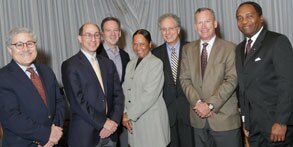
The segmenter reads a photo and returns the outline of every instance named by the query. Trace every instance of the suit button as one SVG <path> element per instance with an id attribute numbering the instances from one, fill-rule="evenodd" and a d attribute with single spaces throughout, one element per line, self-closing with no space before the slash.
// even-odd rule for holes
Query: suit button
<path id="1" fill-rule="evenodd" d="M 131 103 L 130 99 L 128 102 Z"/>
<path id="2" fill-rule="evenodd" d="M 104 102 L 104 99 L 101 101 Z"/>
<path id="3" fill-rule="evenodd" d="M 131 91 L 131 88 L 129 88 L 128 91 Z"/>
<path id="4" fill-rule="evenodd" d="M 48 118 L 51 119 L 51 115 L 49 115 Z"/>

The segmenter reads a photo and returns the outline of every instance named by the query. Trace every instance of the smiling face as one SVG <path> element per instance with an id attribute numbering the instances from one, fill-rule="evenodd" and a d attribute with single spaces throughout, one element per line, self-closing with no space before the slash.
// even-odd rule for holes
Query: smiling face
<path id="1" fill-rule="evenodd" d="M 32 35 L 28 33 L 19 33 L 12 37 L 11 42 L 11 44 L 22 43 L 24 43 L 26 44 L 23 44 L 23 48 L 17 48 L 16 45 L 10 45 L 8 48 L 9 53 L 15 62 L 23 66 L 30 66 L 37 56 L 37 49 L 36 45 L 29 45 L 29 47 L 27 46 L 26 42 L 35 42 Z"/>
<path id="2" fill-rule="evenodd" d="M 237 20 L 237 24 L 239 29 L 245 36 L 250 38 L 260 30 L 263 25 L 264 20 L 263 16 L 258 14 L 256 10 L 252 5 L 248 4 L 245 4 L 238 8 L 238 10 L 236 16 Z"/>
<path id="3" fill-rule="evenodd" d="M 95 53 L 97 49 L 100 44 L 100 31 L 98 27 L 96 25 L 92 24 L 85 24 L 83 27 L 83 29 L 82 34 L 78 36 L 78 39 L 80 43 L 82 48 L 87 52 L 90 54 L 94 54 Z"/>
<path id="4" fill-rule="evenodd" d="M 133 38 L 133 49 L 134 53 L 139 57 L 137 58 L 144 58 L 149 52 L 151 47 L 151 43 L 149 42 L 148 41 L 144 36 L 140 34 L 136 34 Z"/>
<path id="5" fill-rule="evenodd" d="M 195 15 L 195 28 L 197 31 L 201 40 L 205 41 L 203 42 L 208 42 L 211 38 L 215 36 L 215 30 L 217 27 L 217 22 L 216 22 L 214 17 L 212 13 L 208 10 L 202 10 L 204 11 L 197 12 Z"/>
<path id="6" fill-rule="evenodd" d="M 103 30 L 103 37 L 104 41 L 107 45 L 111 47 L 115 47 L 116 46 L 118 42 L 120 37 L 121 37 L 121 31 L 117 22 L 113 20 L 109 20 L 104 23 Z"/>
<path id="7" fill-rule="evenodd" d="M 167 17 L 161 21 L 160 24 L 161 33 L 165 41 L 172 46 L 174 46 L 177 42 L 179 39 L 180 28 L 174 19 L 175 18 L 169 17 Z"/>

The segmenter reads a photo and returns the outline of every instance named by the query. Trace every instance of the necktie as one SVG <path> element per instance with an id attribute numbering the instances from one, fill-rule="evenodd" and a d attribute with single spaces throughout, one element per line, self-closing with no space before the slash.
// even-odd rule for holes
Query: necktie
<path id="1" fill-rule="evenodd" d="M 175 48 L 171 48 L 171 63 L 172 61 L 171 66 L 172 72 L 174 83 L 176 84 L 177 73 L 178 63 L 178 58 L 175 51 Z"/>
<path id="2" fill-rule="evenodd" d="M 207 64 L 207 60 L 208 56 L 206 48 L 208 45 L 208 43 L 204 43 L 201 45 L 203 45 L 201 57 L 201 66 L 202 78 L 204 75 Z"/>
<path id="3" fill-rule="evenodd" d="M 104 94 L 105 94 L 103 83 L 103 80 L 101 74 L 100 68 L 96 60 L 97 60 L 96 57 L 92 57 L 91 60 L 91 64 L 95 72 L 97 77 L 102 89 Z M 105 97 L 106 111 L 105 113 L 107 114 L 108 110 L 107 104 L 107 100 Z"/>
<path id="4" fill-rule="evenodd" d="M 101 74 L 100 68 L 99 65 L 98 65 L 95 57 L 91 58 L 91 64 L 95 72 L 99 82 L 104 93 L 105 93 L 103 84 L 103 80 Z"/>
<path id="5" fill-rule="evenodd" d="M 251 52 L 251 46 L 252 40 L 250 38 L 247 42 L 246 49 L 245 47 L 246 56 L 250 54 L 249 53 Z"/>
<path id="6" fill-rule="evenodd" d="M 39 77 L 36 73 L 32 67 L 28 67 L 30 68 L 27 68 L 27 71 L 31 73 L 30 78 L 33 84 L 37 90 L 41 97 L 43 102 L 47 108 L 48 105 L 47 104 L 46 98 L 45 91 L 43 87 L 42 83 Z"/>

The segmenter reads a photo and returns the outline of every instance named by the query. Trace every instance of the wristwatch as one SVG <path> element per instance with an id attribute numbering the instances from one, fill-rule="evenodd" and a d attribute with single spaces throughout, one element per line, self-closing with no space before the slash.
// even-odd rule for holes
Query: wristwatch
<path id="1" fill-rule="evenodd" d="M 214 108 L 214 105 L 210 103 L 208 103 L 208 107 L 212 112 Z"/>

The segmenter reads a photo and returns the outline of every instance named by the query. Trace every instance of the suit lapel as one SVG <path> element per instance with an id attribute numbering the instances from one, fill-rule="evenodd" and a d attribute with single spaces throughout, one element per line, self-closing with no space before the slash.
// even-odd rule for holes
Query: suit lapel
<path id="1" fill-rule="evenodd" d="M 201 82 L 198 84 L 202 85 L 202 75 L 200 71 L 201 71 L 201 55 L 200 46 L 200 42 L 199 40 L 195 42 L 194 47 L 196 48 L 192 49 L 191 50 L 191 55 L 188 56 L 191 56 L 192 61 L 188 61 L 192 63 L 189 65 L 194 65 L 194 68 L 192 68 L 193 70 L 191 73 L 195 74 L 193 75 L 198 75 L 198 77 L 195 77 L 199 80 L 195 80 Z"/>
<path id="2" fill-rule="evenodd" d="M 99 63 L 101 75 L 102 75 L 104 90 L 106 96 L 107 92 L 107 78 L 108 80 L 107 75 L 107 73 L 106 75 L 107 71 L 107 67 L 105 66 L 108 65 L 104 63 L 101 57 L 102 56 L 98 56 L 97 54 L 97 59 Z"/>
<path id="3" fill-rule="evenodd" d="M 90 80 L 91 79 L 96 79 L 97 82 L 96 82 L 100 90 L 102 91 L 101 85 L 99 83 L 98 79 L 94 70 L 91 64 L 86 57 L 80 50 L 79 53 L 77 55 L 80 61 L 80 62 L 85 69 L 89 74 L 89 76 L 91 76 Z M 105 90 L 105 94 L 106 93 L 106 89 L 108 88 L 105 87 L 105 83 L 106 81 L 104 75 L 107 75 L 103 72 L 105 72 L 105 67 L 102 67 L 103 65 L 102 61 L 99 60 L 101 60 L 99 55 L 97 55 L 97 59 L 99 63 L 100 68 L 102 77 L 103 78 L 103 82 Z"/>
<path id="4" fill-rule="evenodd" d="M 171 78 L 171 82 L 174 84 L 175 84 L 173 78 L 172 72 L 171 65 L 169 58 L 168 51 L 167 52 L 168 49 L 166 43 L 165 43 L 163 47 L 162 53 L 163 57 L 164 58 L 162 58 L 166 64 L 163 66 L 167 66 L 165 67 L 169 77 L 170 80 Z"/>
<path id="5" fill-rule="evenodd" d="M 48 106 L 49 111 L 51 107 L 50 107 L 51 105 L 50 96 L 47 90 L 48 90 L 48 87 L 47 86 L 50 81 L 47 80 L 49 79 L 44 77 L 46 77 L 45 73 L 41 70 L 39 66 L 35 64 L 37 72 L 38 72 L 39 77 L 41 80 L 43 87 L 45 91 L 46 99 Z M 45 105 L 43 102 L 41 103 L 44 105 Z"/>
<path id="6" fill-rule="evenodd" d="M 205 71 L 203 80 L 204 80 L 208 77 L 206 75 L 209 73 L 211 68 L 214 68 L 212 67 L 213 65 L 214 61 L 218 54 L 220 50 L 218 49 L 221 48 L 219 42 L 218 38 L 216 37 L 210 53 L 207 64 L 206 69 Z"/>
<path id="7" fill-rule="evenodd" d="M 23 93 L 26 93 L 31 96 L 25 97 L 27 100 L 28 101 L 37 101 L 41 104 L 43 108 L 46 108 L 45 104 L 43 103 L 41 98 L 37 90 L 33 84 L 30 79 L 26 74 L 17 64 L 13 59 L 9 65 L 9 69 L 11 73 L 16 79 L 17 83 L 20 85 L 24 85 L 26 86 L 20 87 L 24 89 L 19 89 L 19 91 L 23 91 Z M 47 96 L 47 92 L 45 86 L 44 87 L 44 88 L 46 92 L 46 98 Z M 44 84 L 42 78 L 42 80 L 41 78 L 43 86 Z M 38 69 L 38 72 L 40 75 L 39 71 Z"/>
<path id="8" fill-rule="evenodd" d="M 258 52 L 260 51 L 262 44 L 263 41 L 266 34 L 267 30 L 263 29 L 255 41 L 255 42 L 252 47 L 252 53 L 251 53 L 247 56 L 245 62 L 245 66 L 250 60 L 255 59 L 252 57 L 255 57 L 257 53 Z"/>

